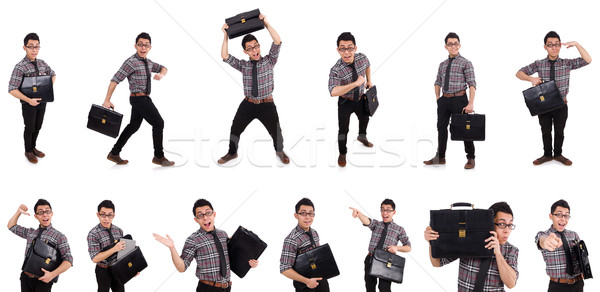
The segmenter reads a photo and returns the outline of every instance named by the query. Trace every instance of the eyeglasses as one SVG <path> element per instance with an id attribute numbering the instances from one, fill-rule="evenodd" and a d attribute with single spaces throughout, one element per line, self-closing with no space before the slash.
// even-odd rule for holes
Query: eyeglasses
<path id="1" fill-rule="evenodd" d="M 396 210 L 392 209 L 384 209 L 382 208 L 380 209 L 381 213 L 390 213 Z"/>
<path id="2" fill-rule="evenodd" d="M 252 47 L 249 47 L 245 50 L 249 52 L 252 51 L 259 50 L 260 48 L 260 44 L 258 44 Z"/>
<path id="3" fill-rule="evenodd" d="M 110 219 L 114 218 L 114 214 L 112 213 L 107 214 L 103 213 L 99 213 L 99 216 L 102 218 L 108 218 Z"/>
<path id="4" fill-rule="evenodd" d="M 447 43 L 446 46 L 449 47 L 457 47 L 461 44 L 459 42 L 455 42 L 453 43 Z"/>
<path id="5" fill-rule="evenodd" d="M 297 214 L 303 217 L 307 217 L 306 216 L 310 217 L 314 217 L 315 215 L 315 213 L 313 212 L 310 213 L 306 212 L 298 212 Z"/>
<path id="6" fill-rule="evenodd" d="M 355 49 L 356 48 L 352 46 L 350 47 L 345 48 L 341 47 L 343 48 L 338 48 L 339 51 L 342 52 L 342 53 L 347 51 L 348 52 L 353 52 Z"/>
<path id="7" fill-rule="evenodd" d="M 25 47 L 28 48 L 30 50 L 38 50 L 42 47 L 40 46 L 34 46 L 30 45 Z"/>
<path id="8" fill-rule="evenodd" d="M 551 48 L 555 47 L 554 48 L 560 47 L 562 45 L 559 43 L 553 43 L 555 44 L 550 43 L 545 45 L 550 48 Z"/>
<path id="9" fill-rule="evenodd" d="M 559 219 L 565 218 L 564 219 L 568 220 L 572 217 L 568 214 L 564 214 L 558 213 L 556 214 L 552 214 L 555 216 Z"/>
<path id="10" fill-rule="evenodd" d="M 143 48 L 150 48 L 151 46 L 151 44 L 143 44 L 140 43 L 136 44 L 138 47 Z"/>
<path id="11" fill-rule="evenodd" d="M 493 224 L 499 227 L 497 228 L 504 229 L 509 228 L 510 230 L 514 230 L 516 227 L 516 225 L 511 223 L 512 224 L 500 223 L 495 223 Z"/>
<path id="12" fill-rule="evenodd" d="M 45 214 L 49 215 L 52 214 L 52 210 L 47 210 L 45 211 L 38 211 L 36 214 L 36 215 L 41 216 Z"/>
<path id="13" fill-rule="evenodd" d="M 195 217 L 198 219 L 203 219 L 205 217 L 209 217 L 213 215 L 215 213 L 212 211 L 207 211 L 206 213 L 202 214 L 203 213 L 198 213 Z"/>

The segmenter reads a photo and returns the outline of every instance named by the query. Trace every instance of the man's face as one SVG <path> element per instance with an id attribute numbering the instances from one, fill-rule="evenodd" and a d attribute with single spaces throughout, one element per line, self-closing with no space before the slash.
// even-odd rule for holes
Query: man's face
<path id="1" fill-rule="evenodd" d="M 150 40 L 142 38 L 140 38 L 134 46 L 135 46 L 138 56 L 140 56 L 142 58 L 146 58 L 148 54 L 152 47 L 151 46 Z"/>
<path id="2" fill-rule="evenodd" d="M 251 60 L 258 61 L 260 58 L 260 44 L 255 40 L 251 40 L 253 41 L 247 42 L 246 41 L 245 46 L 244 53 L 247 54 L 250 58 Z"/>
<path id="3" fill-rule="evenodd" d="M 558 206 L 553 213 L 549 215 L 550 219 L 552 220 L 553 224 L 552 223 L 553 228 L 560 232 L 564 231 L 569 221 L 570 215 L 570 210 L 567 208 L 562 207 Z"/>
<path id="4" fill-rule="evenodd" d="M 386 204 L 382 204 L 380 209 L 383 222 L 386 223 L 392 222 L 393 218 L 393 217 L 396 213 L 396 212 L 392 207 L 392 205 Z"/>
<path id="5" fill-rule="evenodd" d="M 458 39 L 456 38 L 448 38 L 445 47 L 448 52 L 450 56 L 455 56 L 459 54 L 459 50 L 461 46 L 461 45 Z"/>
<path id="6" fill-rule="evenodd" d="M 216 213 L 208 206 L 200 206 L 202 207 L 197 207 L 195 211 L 196 215 L 194 219 L 200 226 L 204 231 L 209 232 L 214 230 L 215 229 L 214 224 L 214 219 L 216 215 Z"/>
<path id="7" fill-rule="evenodd" d="M 495 217 L 494 220 L 495 225 L 494 230 L 497 234 L 497 238 L 498 238 L 500 244 L 502 245 L 506 243 L 512 231 L 511 226 L 512 226 L 513 222 L 513 216 L 510 214 L 502 212 L 498 212 Z M 499 228 L 501 227 L 495 224 L 500 224 L 505 228 Z"/>
<path id="8" fill-rule="evenodd" d="M 35 211 L 35 215 L 34 216 L 39 222 L 40 226 L 44 228 L 50 226 L 51 224 L 51 219 L 53 215 L 53 213 L 49 205 L 39 205 Z"/>
<path id="9" fill-rule="evenodd" d="M 115 215 L 113 209 L 102 207 L 98 213 L 97 212 L 97 216 L 99 220 L 101 225 L 105 228 L 110 228 Z"/>
<path id="10" fill-rule="evenodd" d="M 548 56 L 554 58 L 558 57 L 561 48 L 561 44 L 559 39 L 557 38 L 548 38 L 545 45 L 544 44 L 544 49 L 548 52 Z"/>
<path id="11" fill-rule="evenodd" d="M 345 41 L 343 40 L 339 42 L 339 44 L 337 50 L 340 55 L 342 59 L 346 64 L 350 64 L 354 62 L 354 55 L 356 51 L 356 47 L 352 41 Z"/>
<path id="12" fill-rule="evenodd" d="M 28 42 L 26 46 L 23 46 L 23 48 L 26 52 L 27 58 L 33 61 L 34 60 L 36 59 L 40 49 L 40 44 L 38 40 L 28 40 Z"/>
<path id="13" fill-rule="evenodd" d="M 298 225 L 304 230 L 308 231 L 310 228 L 315 216 L 314 209 L 312 206 L 301 205 L 298 212 L 293 216 L 298 220 Z"/>

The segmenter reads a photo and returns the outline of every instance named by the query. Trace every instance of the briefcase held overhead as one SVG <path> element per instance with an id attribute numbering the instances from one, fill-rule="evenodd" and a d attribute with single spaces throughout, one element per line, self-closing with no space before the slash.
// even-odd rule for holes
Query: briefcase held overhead
<path id="1" fill-rule="evenodd" d="M 594 278 L 593 277 L 589 260 L 589 254 L 585 243 L 583 240 L 579 240 L 573 248 L 578 260 L 582 276 L 583 276 L 584 279 Z"/>
<path id="2" fill-rule="evenodd" d="M 531 116 L 533 116 L 541 114 L 546 113 L 559 108 L 565 105 L 562 97 L 554 80 L 548 82 L 544 82 L 538 85 L 523 91 L 525 102 L 530 112 Z"/>
<path id="3" fill-rule="evenodd" d="M 456 141 L 485 141 L 485 115 L 481 114 L 469 114 L 463 113 L 461 114 L 452 114 L 450 126 L 451 140 Z"/>
<path id="4" fill-rule="evenodd" d="M 377 91 L 376 86 L 372 86 L 374 87 L 370 88 L 365 92 L 364 97 L 366 98 L 367 102 L 366 107 L 367 105 L 367 111 L 369 114 L 369 116 L 373 116 L 379 105 L 379 101 L 377 95 Z"/>
<path id="5" fill-rule="evenodd" d="M 108 109 L 102 106 L 96 105 L 92 105 L 89 113 L 88 118 L 87 128 L 98 132 L 111 137 L 117 138 L 119 134 L 123 115 L 111 109 Z"/>
<path id="6" fill-rule="evenodd" d="M 54 100 L 52 76 L 48 75 L 37 75 L 35 76 L 25 76 L 22 81 L 19 91 L 29 98 L 39 98 L 41 102 L 53 102 Z"/>
<path id="7" fill-rule="evenodd" d="M 235 273 L 238 277 L 242 278 L 247 274 L 250 269 L 248 261 L 252 259 L 258 259 L 268 245 L 263 241 L 253 232 L 241 226 L 240 225 L 231 238 L 227 241 L 227 246 L 231 271 Z"/>
<path id="8" fill-rule="evenodd" d="M 259 18 L 260 12 L 259 8 L 254 10 L 250 11 L 238 14 L 238 15 L 228 18 L 225 21 L 229 27 L 227 31 L 228 38 L 231 39 L 251 33 L 260 30 L 264 28 L 264 22 Z"/>
<path id="9" fill-rule="evenodd" d="M 333 255 L 328 244 L 324 244 L 315 248 L 299 254 L 296 259 L 293 269 L 301 275 L 308 278 L 313 278 L 320 277 L 324 279 L 328 279 L 339 275 L 339 271 Z"/>
<path id="10" fill-rule="evenodd" d="M 384 250 L 375 250 L 372 258 L 371 265 L 369 271 L 369 275 L 397 283 L 402 283 L 403 279 L 403 275 L 405 263 L 405 259 L 402 257 L 391 253 Z"/>

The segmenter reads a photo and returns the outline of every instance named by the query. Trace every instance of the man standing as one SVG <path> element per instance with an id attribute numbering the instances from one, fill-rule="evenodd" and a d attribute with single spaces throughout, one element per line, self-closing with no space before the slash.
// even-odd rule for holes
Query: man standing
<path id="1" fill-rule="evenodd" d="M 243 77 L 244 99 L 241 103 L 236 113 L 231 126 L 229 148 L 228 153 L 218 160 L 218 164 L 223 164 L 238 157 L 237 151 L 241 134 L 254 119 L 258 119 L 265 127 L 273 140 L 276 155 L 284 164 L 288 164 L 290 160 L 283 150 L 283 138 L 277 111 L 272 94 L 274 86 L 273 68 L 277 62 L 281 45 L 280 36 L 270 24 L 264 15 L 260 14 L 259 16 L 274 41 L 268 55 L 262 57 L 260 53 L 260 45 L 255 37 L 251 34 L 246 35 L 242 40 L 242 45 L 245 54 L 249 55 L 249 60 L 240 60 L 228 53 L 228 37 L 227 33 L 228 25 L 224 24 L 222 29 L 224 37 L 221 54 L 223 61 L 242 73 Z"/>
<path id="2" fill-rule="evenodd" d="M 426 165 L 437 165 L 446 163 L 445 155 L 447 146 L 448 132 L 447 128 L 452 114 L 469 113 L 473 112 L 474 101 L 476 89 L 476 84 L 473 64 L 458 53 L 461 47 L 459 36 L 455 33 L 451 32 L 445 38 L 445 47 L 449 54 L 447 59 L 440 63 L 434 87 L 435 95 L 437 102 L 437 113 L 438 147 L 436 155 L 431 159 L 423 162 Z M 473 141 L 464 141 L 465 152 L 467 153 L 467 162 L 463 168 L 472 170 L 475 166 L 475 150 Z M 469 98 L 467 98 L 467 88 L 469 92 Z"/>
<path id="3" fill-rule="evenodd" d="M 62 262 L 54 271 L 48 271 L 42 268 L 43 276 L 39 277 L 26 271 L 22 272 L 20 278 L 22 292 L 47 292 L 51 290 L 53 284 L 52 280 L 70 268 L 74 262 L 66 236 L 51 226 L 51 221 L 53 214 L 51 206 L 49 202 L 43 199 L 39 199 L 34 206 L 34 217 L 39 221 L 39 228 L 26 228 L 17 224 L 18 220 L 21 215 L 30 215 L 26 206 L 22 204 L 13 216 L 9 221 L 7 226 L 9 230 L 18 236 L 27 240 L 25 255 L 27 256 L 33 244 L 34 240 L 40 240 L 57 249 L 61 256 Z"/>
<path id="4" fill-rule="evenodd" d="M 347 145 L 347 135 L 349 131 L 350 116 L 353 112 L 357 117 L 359 121 L 359 131 L 357 140 L 367 147 L 373 147 L 372 143 L 367 140 L 367 128 L 369 120 L 369 115 L 367 111 L 367 100 L 364 98 L 365 84 L 367 89 L 372 87 L 370 72 L 370 63 L 366 55 L 362 53 L 356 53 L 357 50 L 355 38 L 350 32 L 344 32 L 337 38 L 337 48 L 340 58 L 330 70 L 328 86 L 331 97 L 338 96 L 338 146 L 340 154 L 338 158 L 338 166 L 345 167 L 346 163 Z"/>
<path id="5" fill-rule="evenodd" d="M 41 47 L 39 38 L 36 33 L 28 33 L 24 39 L 24 44 L 23 48 L 26 53 L 26 55 L 20 62 L 16 64 L 10 79 L 8 91 L 13 96 L 21 100 L 22 108 L 22 114 L 25 126 L 24 135 L 25 155 L 29 162 L 35 164 L 39 161 L 36 159 L 45 157 L 44 153 L 36 148 L 37 138 L 43 122 L 46 106 L 46 102 L 41 102 L 39 98 L 30 98 L 24 95 L 19 89 L 25 77 L 48 75 L 52 77 L 52 82 L 54 83 L 56 76 L 55 72 L 43 60 L 36 58 Z"/>
<path id="6" fill-rule="evenodd" d="M 561 43 L 559 34 L 551 30 L 544 38 L 544 48 L 548 54 L 546 58 L 536 61 L 531 64 L 520 69 L 516 75 L 520 80 L 529 81 L 534 87 L 545 81 L 550 81 L 554 80 L 565 103 L 564 106 L 550 112 L 538 115 L 539 123 L 541 127 L 544 152 L 543 156 L 533 161 L 533 165 L 540 165 L 553 159 L 567 166 L 572 165 L 572 161 L 562 155 L 562 147 L 564 139 L 564 130 L 568 116 L 567 97 L 569 90 L 569 83 L 571 70 L 575 70 L 587 65 L 592 61 L 591 57 L 583 47 L 579 43 L 574 41 L 565 43 Z M 578 50 L 581 57 L 574 59 L 563 59 L 559 58 L 559 53 L 562 46 L 569 48 L 575 46 Z M 555 133 L 554 142 L 554 157 L 553 155 L 552 130 L 553 124 Z M 530 76 L 537 72 L 539 77 Z"/>
<path id="7" fill-rule="evenodd" d="M 129 139 L 139 128 L 144 119 L 153 127 L 152 132 L 154 148 L 154 156 L 151 162 L 163 166 L 171 166 L 175 164 L 164 157 L 163 146 L 163 134 L 164 122 L 159 112 L 153 103 L 150 97 L 151 89 L 151 72 L 155 73 L 154 80 L 161 80 L 167 73 L 167 68 L 146 58 L 151 48 L 151 38 L 149 34 L 142 32 L 136 38 L 136 53 L 127 59 L 111 80 L 103 106 L 107 108 L 115 108 L 110 100 L 115 89 L 118 84 L 127 78 L 129 82 L 130 96 L 130 103 L 132 107 L 131 118 L 130 122 L 124 129 L 113 148 L 108 154 L 107 159 L 121 165 L 127 164 L 128 160 L 121 159 L 120 152 Z"/>
<path id="8" fill-rule="evenodd" d="M 546 267 L 546 272 L 550 279 L 548 291 L 553 292 L 567 291 L 570 292 L 583 292 L 584 283 L 576 255 L 573 248 L 580 239 L 577 233 L 566 228 L 570 218 L 570 205 L 564 200 L 559 200 L 552 205 L 549 217 L 552 222 L 551 226 L 548 230 L 538 232 L 535 238 L 537 248 L 541 251 Z"/>
<path id="9" fill-rule="evenodd" d="M 400 226 L 393 222 L 393 217 L 396 213 L 395 208 L 395 203 L 390 199 L 385 199 L 381 204 L 380 208 L 382 221 L 371 219 L 361 213 L 358 209 L 350 207 L 353 211 L 351 215 L 355 218 L 359 218 L 363 225 L 369 228 L 372 232 L 371 238 L 368 249 L 368 254 L 365 259 L 365 274 L 364 278 L 367 292 L 375 292 L 377 284 L 378 278 L 369 275 L 369 271 L 372 263 L 375 250 L 385 250 L 393 254 L 400 252 L 409 252 L 412 248 L 408 237 L 403 227 Z M 379 283 L 378 287 L 380 292 L 391 292 L 391 281 L 383 279 L 379 279 Z M 402 246 L 397 246 L 398 242 L 402 242 Z"/>
<path id="10" fill-rule="evenodd" d="M 516 284 L 517 279 L 519 275 L 517 267 L 519 249 L 507 242 L 512 230 L 517 226 L 513 224 L 513 214 L 509 205 L 505 202 L 499 202 L 492 205 L 489 209 L 494 210 L 494 231 L 489 232 L 493 235 L 486 239 L 484 243 L 486 248 L 493 249 L 495 255 L 491 258 L 460 258 L 458 282 L 458 292 L 469 291 L 479 292 L 504 291 L 505 284 L 508 288 L 513 288 Z M 431 245 L 429 249 L 430 261 L 434 267 L 440 267 L 448 264 L 456 260 L 456 258 L 432 258 Z M 438 239 L 439 234 L 428 226 L 424 233 L 425 240 L 429 241 Z M 480 271 L 480 268 L 487 266 L 490 268 Z"/>
<path id="11" fill-rule="evenodd" d="M 231 290 L 231 283 L 230 279 L 231 275 L 227 244 L 228 237 L 226 232 L 215 228 L 214 221 L 216 214 L 210 202 L 204 199 L 200 199 L 195 202 L 193 209 L 194 219 L 200 226 L 200 229 L 192 234 L 187 238 L 180 256 L 174 246 L 174 242 L 168 234 L 164 237 L 154 233 L 155 239 L 169 248 L 173 263 L 177 270 L 182 273 L 189 267 L 193 259 L 196 259 L 197 266 L 196 275 L 199 280 L 196 292 L 227 292 Z M 249 265 L 254 269 L 258 264 L 258 260 L 253 259 L 249 261 Z"/>

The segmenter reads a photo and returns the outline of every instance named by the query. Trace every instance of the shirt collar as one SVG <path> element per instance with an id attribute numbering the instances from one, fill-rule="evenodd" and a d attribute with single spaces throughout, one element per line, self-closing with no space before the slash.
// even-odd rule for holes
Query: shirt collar
<path id="1" fill-rule="evenodd" d="M 31 61 L 26 55 L 22 60 L 22 62 L 29 63 L 31 63 L 35 61 L 37 62 L 38 61 L 37 57 L 34 61 Z"/>
<path id="2" fill-rule="evenodd" d="M 50 225 L 46 227 L 42 227 L 41 225 L 38 226 L 38 230 L 44 228 L 46 230 L 50 230 L 52 228 L 52 224 L 50 224 Z"/>
<path id="3" fill-rule="evenodd" d="M 450 60 L 451 59 L 457 59 L 462 56 L 460 54 L 459 52 L 455 57 L 450 57 L 450 55 L 448 55 L 448 59 Z"/>
<path id="4" fill-rule="evenodd" d="M 139 60 L 143 61 L 144 60 L 148 60 L 148 58 L 143 58 L 138 55 L 137 53 L 138 52 L 134 53 L 134 57 Z"/>
<path id="5" fill-rule="evenodd" d="M 295 229 L 297 232 L 302 233 L 311 232 L 312 230 L 312 228 L 308 228 L 310 229 L 307 231 L 306 231 L 303 229 L 302 228 L 300 225 L 297 225 Z"/>

